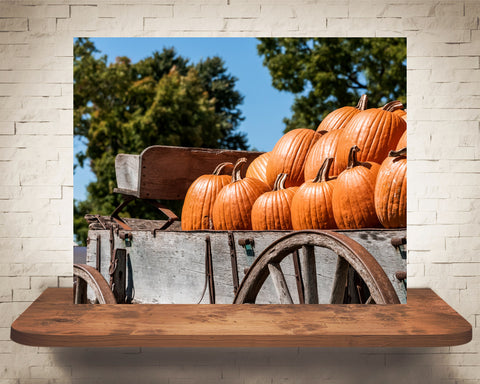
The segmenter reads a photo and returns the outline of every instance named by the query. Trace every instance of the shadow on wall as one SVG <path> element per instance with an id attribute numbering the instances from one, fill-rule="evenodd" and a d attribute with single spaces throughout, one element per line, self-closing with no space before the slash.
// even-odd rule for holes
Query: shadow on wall
<path id="1" fill-rule="evenodd" d="M 425 383 L 435 382 L 435 374 L 432 369 L 432 354 L 444 352 L 442 348 L 389 349 L 381 348 L 241 348 L 99 348 L 56 348 L 60 352 L 57 356 L 57 365 L 71 371 L 72 381 L 77 384 L 90 383 L 120 384 L 143 383 L 316 383 Z"/>

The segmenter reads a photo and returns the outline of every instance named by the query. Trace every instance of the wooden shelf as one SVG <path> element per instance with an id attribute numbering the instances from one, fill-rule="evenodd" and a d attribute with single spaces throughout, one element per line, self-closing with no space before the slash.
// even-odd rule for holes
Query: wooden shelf
<path id="1" fill-rule="evenodd" d="M 191 305 L 73 305 L 72 300 L 72 290 L 67 288 L 49 288 L 11 325 L 11 340 L 30 346 L 107 347 L 423 347 L 452 346 L 469 342 L 472 337 L 472 326 L 450 307 L 430 289 L 408 289 L 408 304 L 402 305 Z"/>

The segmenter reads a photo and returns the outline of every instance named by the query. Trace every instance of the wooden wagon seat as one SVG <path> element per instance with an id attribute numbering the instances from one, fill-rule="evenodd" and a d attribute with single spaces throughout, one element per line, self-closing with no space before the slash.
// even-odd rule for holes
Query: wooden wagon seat
<path id="1" fill-rule="evenodd" d="M 123 201 L 110 216 L 125 229 L 131 229 L 118 215 L 125 206 L 135 199 L 140 199 L 154 206 L 167 216 L 168 220 L 161 229 L 165 229 L 175 221 L 179 219 L 173 212 L 161 204 L 156 200 L 182 200 L 192 182 L 201 175 L 211 173 L 220 162 L 234 162 L 241 157 L 247 158 L 247 166 L 257 157 L 263 153 L 261 152 L 215 149 L 166 146 L 155 145 L 147 148 L 139 155 L 123 154 L 116 155 L 115 166 L 117 185 L 113 192 L 122 194 Z"/>

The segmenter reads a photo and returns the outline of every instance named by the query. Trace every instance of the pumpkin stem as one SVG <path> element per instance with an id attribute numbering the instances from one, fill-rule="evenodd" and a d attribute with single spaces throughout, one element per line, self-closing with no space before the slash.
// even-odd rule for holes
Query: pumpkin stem
<path id="1" fill-rule="evenodd" d="M 357 152 L 361 150 L 358 146 L 354 145 L 350 150 L 349 152 L 347 169 L 349 169 L 353 168 L 357 166 L 363 166 L 369 169 L 371 168 L 371 164 L 367 162 L 362 162 L 358 161 L 357 156 Z"/>
<path id="2" fill-rule="evenodd" d="M 276 191 L 285 189 L 285 181 L 288 175 L 287 173 L 279 173 L 277 177 L 274 184 L 273 191 Z"/>
<path id="3" fill-rule="evenodd" d="M 225 163 L 220 163 L 215 169 L 213 172 L 213 175 L 220 175 L 222 171 L 223 171 L 225 167 L 229 166 L 233 166 L 234 165 L 230 162 L 223 162 Z"/>
<path id="4" fill-rule="evenodd" d="M 314 180 L 313 181 L 314 183 L 325 182 L 326 182 L 332 179 L 328 176 L 332 164 L 334 159 L 330 157 L 325 159 L 316 176 Z"/>
<path id="5" fill-rule="evenodd" d="M 381 109 L 387 111 L 392 112 L 399 109 L 403 109 L 404 107 L 402 103 L 400 101 L 396 100 L 397 101 L 392 101 L 384 105 Z"/>
<path id="6" fill-rule="evenodd" d="M 390 151 L 388 156 L 391 157 L 406 157 L 407 155 L 407 147 L 405 147 L 397 151 L 393 151 L 393 150 Z"/>
<path id="7" fill-rule="evenodd" d="M 363 94 L 360 98 L 356 107 L 358 109 L 362 111 L 367 109 L 368 98 L 366 94 Z"/>
<path id="8" fill-rule="evenodd" d="M 238 181 L 242 179 L 241 176 L 241 172 L 243 168 L 244 165 L 246 164 L 247 160 L 246 158 L 242 158 L 238 159 L 234 166 L 232 173 L 232 183 Z"/>

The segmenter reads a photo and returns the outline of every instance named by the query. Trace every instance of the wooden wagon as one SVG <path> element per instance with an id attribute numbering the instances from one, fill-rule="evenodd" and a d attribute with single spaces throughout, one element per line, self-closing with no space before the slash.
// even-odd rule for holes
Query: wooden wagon
<path id="1" fill-rule="evenodd" d="M 219 163 L 227 161 L 234 162 L 241 157 L 246 157 L 249 163 L 262 153 L 257 152 L 153 146 L 136 155 L 120 154 L 116 159 L 117 193 L 122 194 L 124 201 L 109 217 L 88 214 L 89 228 L 86 265 L 74 265 L 74 274 L 77 278 L 75 300 L 79 303 L 95 300 L 101 303 L 333 303 L 406 303 L 405 258 L 405 228 L 320 231 L 181 231 L 176 214 L 159 204 L 158 200 L 182 200 L 189 186 L 198 176 L 211 172 Z M 119 214 L 125 205 L 136 198 L 155 206 L 167 216 L 167 220 L 121 219 Z"/>

